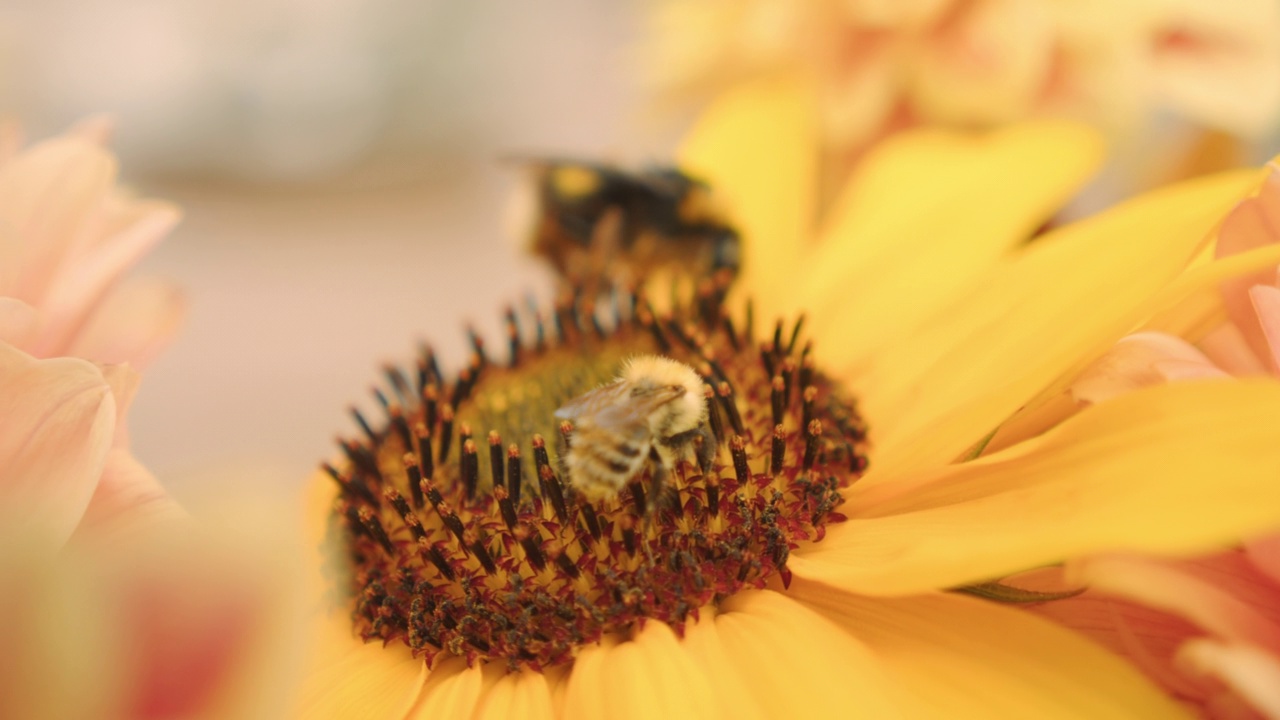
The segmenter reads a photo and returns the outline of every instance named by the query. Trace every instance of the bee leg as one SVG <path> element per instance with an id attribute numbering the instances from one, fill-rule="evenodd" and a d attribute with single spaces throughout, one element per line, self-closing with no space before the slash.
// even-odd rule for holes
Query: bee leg
<path id="1" fill-rule="evenodd" d="M 704 475 L 711 471 L 717 449 L 717 445 L 715 437 L 707 423 L 704 423 L 697 428 L 697 437 L 701 438 L 701 442 L 694 443 L 699 468 Z"/>
<path id="2" fill-rule="evenodd" d="M 660 503 L 660 499 L 664 490 L 667 486 L 668 470 L 657 453 L 653 452 L 651 456 L 651 469 L 649 485 L 647 489 L 645 520 L 647 524 L 654 515 Z"/>

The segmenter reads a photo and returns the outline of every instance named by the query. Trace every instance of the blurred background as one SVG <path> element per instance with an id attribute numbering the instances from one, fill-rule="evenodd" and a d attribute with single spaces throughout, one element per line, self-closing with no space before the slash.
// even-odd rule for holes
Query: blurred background
<path id="1" fill-rule="evenodd" d="M 125 181 L 142 193 L 182 204 L 187 219 L 136 271 L 167 277 L 184 289 L 190 307 L 185 330 L 147 373 L 130 419 L 135 453 L 180 497 L 234 475 L 240 481 L 298 482 L 333 451 L 333 436 L 355 432 L 346 407 L 372 408 L 369 391 L 385 361 L 408 361 L 418 341 L 429 340 L 452 368 L 465 360 L 468 323 L 496 342 L 505 305 L 548 292 L 551 275 L 520 253 L 517 233 L 504 221 L 522 172 L 511 156 L 571 155 L 638 164 L 668 159 L 690 110 L 739 80 L 783 70 L 805 74 L 819 91 L 823 179 L 838 182 L 876 140 L 916 124 L 978 129 L 1046 114 L 1090 121 L 1111 139 L 1111 165 L 1073 212 L 1083 212 L 1160 182 L 1271 157 L 1280 146 L 1280 0 L 1240 0 L 1214 4 L 1168 0 L 1068 3 L 1033 0 L 808 0 L 542 0 L 538 3 L 355 0 L 0 0 L 0 110 L 20 119 L 33 139 L 55 134 L 92 113 L 110 113 Z"/>
<path id="2" fill-rule="evenodd" d="M 430 340 L 452 365 L 466 360 L 464 324 L 472 323 L 497 343 L 504 304 L 547 291 L 549 276 L 521 256 L 502 218 L 520 173 L 503 156 L 565 154 L 640 160 L 668 155 L 664 133 L 640 126 L 632 68 L 636 9 L 627 3 L 549 0 L 540 3 L 316 0 L 7 0 L 0 4 L 0 108 L 22 120 L 31 139 L 48 136 L 93 113 L 108 112 L 118 121 L 115 142 L 125 180 L 142 194 L 174 200 L 185 208 L 185 221 L 134 273 L 165 276 L 184 288 L 190 308 L 184 330 L 146 375 L 130 419 L 135 452 L 181 499 L 198 485 L 234 474 L 241 480 L 299 481 L 333 451 L 333 436 L 356 431 L 345 410 L 353 402 L 372 410 L 369 390 L 385 360 L 409 360 L 418 340 Z"/>

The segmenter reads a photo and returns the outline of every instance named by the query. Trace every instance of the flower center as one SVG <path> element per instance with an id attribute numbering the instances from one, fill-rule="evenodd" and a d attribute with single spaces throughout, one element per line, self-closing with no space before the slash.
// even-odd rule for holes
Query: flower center
<path id="1" fill-rule="evenodd" d="M 660 316 L 638 295 L 628 295 L 606 314 L 572 298 L 557 304 L 550 333 L 536 312 L 533 338 L 522 337 L 515 311 L 508 312 L 509 360 L 498 365 L 473 334 L 473 362 L 448 382 L 428 349 L 419 359 L 414 382 L 396 368 L 386 370 L 396 400 L 377 393 L 390 419 L 377 431 L 356 411 L 366 438 L 341 442 L 348 459 L 343 469 L 325 466 L 340 487 L 329 531 L 342 539 L 352 571 L 336 583 L 362 639 L 402 642 L 431 659 L 440 652 L 537 669 L 571 661 L 579 647 L 654 617 L 681 631 L 688 617 L 745 587 L 762 587 L 775 574 L 788 584 L 787 555 L 800 541 L 821 541 L 827 523 L 840 521 L 841 491 L 865 470 L 864 429 L 853 406 L 813 364 L 808 343 L 798 350 L 801 322 L 758 343 L 752 336 L 751 312 L 738 327 L 724 310 L 722 290 L 704 288 L 689 306 Z M 555 419 L 556 408 L 614 378 L 629 356 L 659 354 L 683 362 L 702 376 L 708 425 L 717 447 L 708 472 L 682 459 L 653 484 L 656 456 L 615 495 L 592 503 L 578 490 L 564 460 L 576 437 L 572 424 Z"/>

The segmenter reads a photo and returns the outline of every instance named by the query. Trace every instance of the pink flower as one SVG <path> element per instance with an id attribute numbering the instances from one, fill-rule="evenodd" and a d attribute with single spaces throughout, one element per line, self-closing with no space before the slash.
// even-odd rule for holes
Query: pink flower
<path id="1" fill-rule="evenodd" d="M 1092 589 L 1080 599 L 1046 605 L 1036 611 L 1093 634 L 1133 660 L 1178 696 L 1200 704 L 1214 717 L 1280 717 L 1280 531 L 1224 552 L 1197 560 L 1179 561 L 1143 556 L 1103 556 L 1084 560 L 1068 568 L 1068 578 Z M 1071 394 L 1081 403 L 1100 403 L 1138 388 L 1170 382 L 1262 374 L 1280 375 L 1280 276 L 1274 266 L 1222 282 L 1218 306 L 1175 309 L 1162 320 L 1171 329 L 1180 325 L 1199 346 L 1167 332 L 1147 331 L 1127 337 L 1085 371 L 1072 385 Z M 1221 259 L 1268 251 L 1280 242 L 1280 166 L 1272 164 L 1257 196 L 1244 201 L 1227 216 L 1220 230 L 1216 253 Z M 1224 316 L 1228 322 L 1206 323 L 1205 319 Z"/>
<path id="2" fill-rule="evenodd" d="M 167 202 L 135 198 L 116 184 L 116 160 L 101 144 L 108 131 L 100 120 L 19 151 L 16 128 L 0 128 L 0 339 L 38 357 L 75 356 L 105 363 L 130 362 L 136 369 L 148 364 L 176 330 L 185 307 L 172 287 L 152 281 L 125 281 L 122 276 L 173 228 L 181 215 L 177 208 Z"/>

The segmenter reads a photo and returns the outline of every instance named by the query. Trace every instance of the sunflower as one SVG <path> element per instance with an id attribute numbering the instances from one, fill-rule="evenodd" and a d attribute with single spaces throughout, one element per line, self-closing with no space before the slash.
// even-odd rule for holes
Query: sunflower
<path id="1" fill-rule="evenodd" d="M 1258 181 L 1254 171 L 1222 175 L 1169 188 L 1024 243 L 1085 179 L 1102 153 L 1095 136 L 1072 125 L 1038 123 L 980 136 L 930 132 L 903 135 L 868 155 L 827 217 L 815 216 L 817 111 L 795 84 L 771 81 L 738 88 L 712 105 L 685 145 L 680 161 L 722 191 L 746 238 L 743 277 L 731 292 L 709 283 L 662 313 L 634 294 L 607 309 L 563 303 L 530 333 L 513 310 L 507 357 L 500 360 L 476 337 L 471 363 L 450 381 L 426 351 L 413 374 L 390 368 L 384 427 L 356 415 L 366 437 L 341 443 L 347 458 L 314 480 L 306 507 L 318 549 L 313 582 L 319 607 L 311 666 L 298 697 L 302 717 L 755 717 L 926 714 L 1038 717 L 1175 717 L 1184 711 L 1127 663 L 1081 636 L 1031 614 L 948 590 L 977 586 L 1022 570 L 1108 549 L 1192 554 L 1280 525 L 1280 385 L 1270 380 L 1153 388 L 1087 409 L 1044 432 L 1025 429 L 1002 450 L 965 463 L 1003 421 L 1059 386 L 1160 305 L 1216 284 L 1224 269 L 1212 264 L 1187 272 L 1226 210 Z M 652 512 L 640 485 L 598 505 L 574 502 L 549 449 L 573 444 L 572 430 L 549 417 L 560 402 L 610 377 L 625 356 L 668 353 L 702 373 L 718 445 L 712 472 L 681 466 Z M 1234 272 L 1278 261 L 1280 253 L 1264 249 L 1227 268 Z"/>

